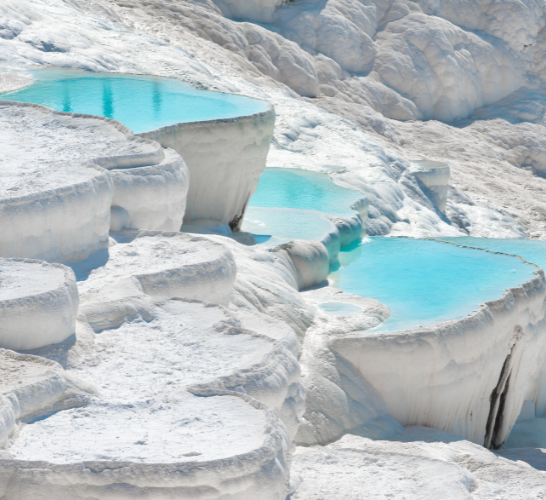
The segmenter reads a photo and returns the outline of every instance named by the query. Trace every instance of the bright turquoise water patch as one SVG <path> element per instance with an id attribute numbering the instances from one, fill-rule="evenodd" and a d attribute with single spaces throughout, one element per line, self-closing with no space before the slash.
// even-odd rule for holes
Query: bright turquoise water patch
<path id="1" fill-rule="evenodd" d="M 0 95 L 2 99 L 7 100 L 40 104 L 59 111 L 98 115 L 120 121 L 136 133 L 149 131 L 171 124 L 231 118 L 263 112 L 269 109 L 269 103 L 241 96 L 198 90 L 178 80 L 141 76 L 83 72 L 70 70 L 40 69 L 31 71 L 32 77 L 37 81 L 25 89 Z"/>
<path id="2" fill-rule="evenodd" d="M 391 317 L 372 332 L 391 332 L 433 325 L 439 322 L 461 318 L 479 309 L 481 303 L 501 297 L 505 289 L 514 287 L 532 278 L 535 268 L 515 257 L 499 255 L 434 241 L 400 238 L 377 238 L 373 237 L 343 249 L 340 253 L 340 269 L 329 275 L 336 286 L 347 292 L 376 299 L 388 306 L 392 312 Z"/>
<path id="3" fill-rule="evenodd" d="M 317 210 L 321 212 L 348 218 L 356 212 L 350 208 L 354 203 L 363 198 L 363 195 L 356 191 L 337 186 L 326 174 L 297 169 L 268 168 L 262 174 L 257 188 L 248 206 L 263 207 L 278 207 L 309 210 Z"/>
<path id="4" fill-rule="evenodd" d="M 300 210 L 281 208 L 272 208 L 248 207 L 242 225 L 241 230 L 252 234 L 259 235 L 275 236 L 284 240 L 297 239 L 306 239 L 320 241 L 329 233 L 336 230 L 335 225 L 323 214 L 319 212 L 310 210 Z M 279 242 L 275 240 L 274 243 Z"/>
<path id="5" fill-rule="evenodd" d="M 438 240 L 450 241 L 456 244 L 464 245 L 487 249 L 493 251 L 522 256 L 526 260 L 539 266 L 546 270 L 546 242 L 535 240 L 511 239 L 494 239 L 467 237 L 453 237 L 449 238 L 438 238 Z"/>

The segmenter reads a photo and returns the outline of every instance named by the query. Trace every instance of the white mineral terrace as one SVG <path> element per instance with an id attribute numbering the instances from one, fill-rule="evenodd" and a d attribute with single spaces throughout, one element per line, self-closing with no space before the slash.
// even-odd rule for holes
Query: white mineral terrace
<path id="1" fill-rule="evenodd" d="M 253 333 L 236 330 L 237 323 L 229 313 L 218 306 L 173 300 L 149 307 L 147 320 L 134 321 L 100 332 L 93 351 L 67 371 L 97 389 L 98 394 L 80 408 L 59 412 L 24 428 L 10 451 L 15 459 L 44 461 L 63 464 L 84 461 L 122 461 L 160 463 L 215 460 L 250 452 L 262 446 L 266 433 L 267 413 L 250 405 L 243 399 L 231 396 L 198 397 L 191 393 L 191 387 L 234 375 L 232 366 L 244 369 L 261 362 L 274 346 L 267 338 L 253 338 Z"/>
<path id="2" fill-rule="evenodd" d="M 367 202 L 358 204 L 354 218 L 323 216 L 324 228 L 315 228 L 307 240 L 290 240 L 275 246 L 246 246 L 229 237 L 180 233 L 190 177 L 178 152 L 134 136 L 114 121 L 52 112 L 40 106 L 2 105 L 5 115 L 23 129 L 22 138 L 41 134 L 49 125 L 73 146 L 65 155 L 76 172 L 103 178 L 102 243 L 76 255 L 59 247 L 58 239 L 50 237 L 48 251 L 69 266 L 23 259 L 0 259 L 1 368 L 3 376 L 0 413 L 0 492 L 6 500 L 46 494 L 55 499 L 118 498 L 118 483 L 139 494 L 151 489 L 163 498 L 282 499 L 304 479 L 294 498 L 312 498 L 320 490 L 345 491 L 343 485 L 311 478 L 339 474 L 338 468 L 371 470 L 370 457 L 391 446 L 390 457 L 403 452 L 394 444 L 375 450 L 368 439 L 404 439 L 404 426 L 425 425 L 459 439 L 497 448 L 506 441 L 523 408 L 546 406 L 543 388 L 545 284 L 540 268 L 531 280 L 502 294 L 467 318 L 409 332 L 369 333 L 392 313 L 383 304 L 326 286 L 330 265 L 336 262 L 341 247 L 358 239 L 367 216 Z M 62 195 L 61 170 L 49 169 L 62 142 L 59 135 L 46 142 L 49 148 L 31 172 L 41 182 L 24 199 Z M 446 188 L 450 173 L 441 165 L 419 164 L 425 189 Z M 430 469 L 428 449 L 422 448 L 416 460 L 423 471 L 452 474 L 451 464 Z M 91 139 L 103 130 L 115 132 L 112 148 L 94 151 Z M 195 221 L 204 230 L 223 230 L 227 221 Z M 466 445 L 485 464 L 495 455 Z M 24 169 L 16 162 L 12 172 L 23 178 Z M 27 143 L 25 166 L 35 154 Z M 336 467 L 323 458 L 325 452 L 335 456 Z M 22 199 L 5 196 L 4 206 Z M 64 178 L 71 189 L 79 179 Z M 271 215 L 287 213 L 280 209 L 267 209 Z M 48 174 L 56 184 L 45 189 Z M 86 226 L 70 240 L 87 234 Z M 29 233 L 29 242 L 44 240 Z M 507 459 L 499 470 L 511 470 Z M 297 445 L 327 448 L 296 449 Z M 88 210 L 79 200 L 75 209 Z M 52 231 L 70 226 L 58 223 Z"/>
<path id="3" fill-rule="evenodd" d="M 264 170 L 273 132 L 275 117 L 274 109 L 270 107 L 268 111 L 234 119 L 216 120 L 192 123 L 181 123 L 138 135 L 158 142 L 163 146 L 173 149 L 182 155 L 189 169 L 191 178 L 186 213 L 184 220 L 185 224 L 190 224 L 196 220 L 212 220 L 227 224 L 234 230 L 240 227 L 248 201 L 256 189 L 260 175 Z M 209 182 L 211 178 L 215 179 L 214 183 Z"/>
<path id="4" fill-rule="evenodd" d="M 174 151 L 164 151 L 159 144 L 136 137 L 120 123 L 105 119 L 54 112 L 42 106 L 18 103 L 1 103 L 0 108 L 1 174 L 3 181 L 0 193 L 0 218 L 3 233 L 0 242 L 0 257 L 22 257 L 61 261 L 71 257 L 84 258 L 97 249 L 107 246 L 112 210 L 114 214 L 112 221 L 115 229 L 138 227 L 142 224 L 151 229 L 179 230 L 183 218 L 188 181 L 188 173 L 183 161 Z"/>
<path id="5" fill-rule="evenodd" d="M 80 284 L 80 292 L 86 304 L 119 299 L 141 293 L 153 296 L 176 297 L 205 300 L 215 303 L 228 305 L 232 287 L 236 274 L 236 266 L 232 254 L 225 246 L 201 237 L 178 233 L 158 233 L 142 231 L 136 234 L 129 233 L 129 237 L 136 237 L 131 243 L 114 245 L 109 249 L 107 259 L 100 268 L 92 271 L 88 278 Z M 72 265 L 85 267 L 86 261 Z"/>
<path id="6" fill-rule="evenodd" d="M 26 259 L 0 259 L 0 348 L 19 349 L 33 349 L 49 344 L 63 341 L 74 333 L 79 300 L 74 274 L 71 270 L 61 265 Z"/>

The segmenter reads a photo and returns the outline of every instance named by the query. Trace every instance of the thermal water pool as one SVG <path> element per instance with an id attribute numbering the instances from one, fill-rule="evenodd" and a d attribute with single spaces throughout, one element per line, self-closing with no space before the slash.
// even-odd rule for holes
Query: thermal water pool
<path id="1" fill-rule="evenodd" d="M 476 309 L 481 302 L 499 297 L 504 289 L 526 281 L 533 273 L 520 260 L 454 247 L 447 249 L 449 245 L 431 242 L 417 243 L 413 240 L 372 238 L 340 253 L 341 268 L 330 276 L 340 288 L 359 295 L 373 297 L 383 302 L 393 310 L 392 318 L 379 329 L 386 331 L 431 324 L 465 315 Z M 42 104 L 56 110 L 98 115 L 119 120 L 137 133 L 177 123 L 236 117 L 266 111 L 269 107 L 268 103 L 244 97 L 197 90 L 181 81 L 144 76 L 88 73 L 70 70 L 40 69 L 30 71 L 35 82 L 27 88 L 2 95 L 6 100 Z M 286 238 L 320 239 L 334 227 L 326 214 L 345 217 L 357 214 L 351 207 L 363 197 L 360 193 L 337 186 L 327 175 L 296 169 L 266 169 L 251 203 L 242 230 L 261 234 L 269 234 Z M 463 273 L 459 272 L 470 253 L 476 262 Z M 395 245 L 395 252 L 385 256 L 385 249 L 390 246 Z M 443 251 L 435 251 L 438 245 L 442 245 Z M 514 253 L 506 247 L 498 250 Z M 358 259 L 364 249 L 366 255 Z"/>
<path id="2" fill-rule="evenodd" d="M 38 69 L 29 71 L 35 82 L 23 89 L 0 95 L 3 100 L 40 104 L 58 111 L 88 114 L 106 117 L 120 121 L 135 133 L 142 133 L 173 124 L 239 117 L 267 111 L 270 106 L 267 102 L 236 95 L 198 90 L 179 80 L 135 75 L 108 73 L 96 73 L 58 69 Z"/>
<path id="3" fill-rule="evenodd" d="M 461 318 L 477 310 L 483 302 L 500 298 L 506 289 L 514 287 L 531 279 L 536 268 L 517 257 L 497 254 L 430 240 L 372 237 L 363 240 L 343 249 L 339 254 L 340 267 L 329 275 L 333 285 L 353 294 L 377 299 L 392 309 L 391 317 L 373 332 L 391 332 L 429 326 L 445 321 Z"/>
<path id="4" fill-rule="evenodd" d="M 317 210 L 324 213 L 344 217 L 352 216 L 356 211 L 350 207 L 364 197 L 359 192 L 344 188 L 334 183 L 328 175 L 307 170 L 278 168 L 268 168 L 262 173 L 257 189 L 249 202 L 249 206 L 260 207 L 301 209 L 306 210 Z"/>
<path id="5" fill-rule="evenodd" d="M 276 168 L 267 168 L 262 174 L 257 188 L 249 203 L 242 226 L 243 231 L 260 235 L 270 235 L 285 239 L 310 239 L 319 241 L 329 232 L 336 230 L 328 215 L 347 218 L 357 214 L 359 202 L 365 197 L 359 192 L 344 188 L 334 183 L 328 175 L 307 170 Z"/>

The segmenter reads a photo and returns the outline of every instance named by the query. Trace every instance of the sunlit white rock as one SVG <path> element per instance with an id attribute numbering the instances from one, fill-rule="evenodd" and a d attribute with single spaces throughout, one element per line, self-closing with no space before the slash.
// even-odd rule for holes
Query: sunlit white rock
<path id="1" fill-rule="evenodd" d="M 447 201 L 448 190 L 450 175 L 450 169 L 448 165 L 439 162 L 425 161 L 411 161 L 414 168 L 413 174 L 423 183 L 432 201 L 441 212 L 445 213 Z"/>
<path id="2" fill-rule="evenodd" d="M 214 220 L 228 225 L 233 229 L 239 228 L 249 199 L 255 191 L 260 175 L 264 170 L 269 149 L 275 121 L 275 111 L 271 108 L 265 112 L 241 118 L 180 124 L 161 128 L 151 132 L 140 134 L 140 136 L 159 142 L 162 146 L 172 148 L 182 156 L 189 170 L 190 179 L 184 223 L 190 225 L 192 220 Z"/>
<path id="3" fill-rule="evenodd" d="M 72 258 L 84 258 L 97 249 L 107 246 L 110 223 L 110 208 L 115 191 L 112 176 L 116 177 L 118 185 L 116 203 L 129 212 L 129 225 L 144 224 L 148 230 L 168 226 L 168 229 L 178 229 L 183 215 L 184 195 L 187 188 L 187 173 L 181 160 L 175 152 L 169 153 L 167 161 L 162 148 L 156 143 L 136 137 L 120 123 L 98 117 L 54 112 L 43 106 L 20 103 L 1 103 L 0 108 L 0 144 L 1 173 L 3 181 L 0 191 L 0 221 L 2 228 L 0 239 L 0 255 L 6 257 L 26 257 L 57 261 Z M 156 169 L 140 170 L 155 162 L 160 163 Z M 154 215 L 154 207 L 159 206 L 168 211 Z M 154 198 L 161 191 L 160 202 Z"/>
<path id="4" fill-rule="evenodd" d="M 170 231 L 178 231 L 181 227 L 186 205 L 186 198 L 189 185 L 189 176 L 187 168 L 179 154 L 167 149 L 165 159 L 156 165 L 122 169 L 113 169 L 108 170 L 113 180 L 114 188 L 110 229 L 117 231 L 125 228 Z"/>
<path id="5" fill-rule="evenodd" d="M 79 301 L 78 292 L 73 271 L 63 265 L 25 259 L 0 259 L 0 347 L 9 349 L 28 350 L 63 341 L 75 333 L 75 324 Z"/>
<path id="6" fill-rule="evenodd" d="M 6 349 L 0 349 L 0 460 L 2 456 L 2 451 L 17 430 L 17 426 L 22 418 L 39 418 L 44 414 L 56 408 L 61 409 L 63 401 L 73 397 L 80 397 L 93 393 L 94 389 L 92 384 L 86 384 L 63 372 L 61 365 L 53 361 L 41 357 L 16 353 Z"/>
<path id="7" fill-rule="evenodd" d="M 227 5 L 230 13 L 233 17 L 241 19 L 249 19 L 254 21 L 266 23 L 272 21 L 275 8 L 283 3 L 283 0 L 256 0 L 252 1 L 242 0 L 218 0 L 219 5 Z"/>
<path id="8" fill-rule="evenodd" d="M 525 459 L 524 451 L 510 459 L 503 458 L 479 446 L 437 429 L 416 426 L 408 427 L 391 441 L 375 441 L 354 435 L 347 435 L 326 447 L 298 448 L 293 460 L 292 473 L 300 475 L 300 484 L 292 498 L 299 500 L 318 500 L 322 498 L 344 498 L 348 500 L 360 500 L 371 493 L 377 498 L 386 498 L 390 495 L 411 500 L 430 500 L 447 497 L 451 500 L 465 500 L 472 498 L 491 500 L 502 498 L 524 500 L 535 495 L 540 495 L 546 486 L 544 473 L 517 459 Z"/>
<path id="9" fill-rule="evenodd" d="M 133 239 L 130 243 L 114 245 L 102 254 L 98 254 L 88 261 L 91 267 L 98 260 L 102 265 L 91 272 L 88 278 L 79 284 L 84 310 L 91 304 L 100 303 L 144 294 L 157 297 L 177 297 L 203 300 L 227 305 L 236 273 L 236 266 L 231 251 L 223 245 L 204 237 L 173 232 L 169 233 L 142 231 L 129 234 Z M 86 261 L 77 266 L 87 266 Z"/>
<path id="10" fill-rule="evenodd" d="M 286 393 L 293 370 L 297 376 L 298 367 L 293 355 L 278 342 L 242 328 L 239 322 L 221 306 L 193 301 L 166 300 L 148 304 L 148 318 L 141 317 L 102 332 L 96 337 L 96 348 L 67 370 L 68 375 L 96 387 L 96 394 L 88 398 L 86 405 L 54 413 L 23 428 L 7 451 L 15 460 L 0 460 L 0 490 L 4 496 L 41 494 L 45 491 L 59 499 L 86 498 L 92 490 L 97 497 L 108 499 L 118 498 L 118 483 L 130 485 L 132 491 L 144 493 L 151 488 L 165 498 L 218 499 L 230 492 L 237 498 L 250 500 L 258 497 L 275 500 L 284 494 L 288 471 L 287 458 L 289 440 L 286 428 L 270 408 L 245 394 L 257 391 Z M 34 462 L 37 458 L 44 463 L 39 473 L 35 473 Z"/>

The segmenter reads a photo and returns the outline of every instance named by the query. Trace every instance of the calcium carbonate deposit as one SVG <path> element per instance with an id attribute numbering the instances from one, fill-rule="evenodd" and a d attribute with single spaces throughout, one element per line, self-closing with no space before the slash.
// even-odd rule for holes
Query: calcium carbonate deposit
<path id="1" fill-rule="evenodd" d="M 546 0 L 1 0 L 0 5 L 0 500 L 181 500 L 523 500 L 546 498 L 546 116 Z"/>

